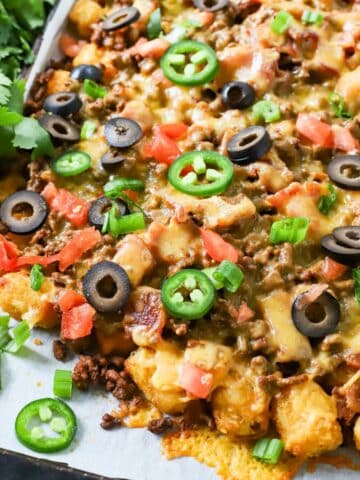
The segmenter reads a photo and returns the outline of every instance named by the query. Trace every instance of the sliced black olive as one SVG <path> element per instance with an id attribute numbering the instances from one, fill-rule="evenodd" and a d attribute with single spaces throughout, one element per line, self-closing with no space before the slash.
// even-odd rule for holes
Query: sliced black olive
<path id="1" fill-rule="evenodd" d="M 306 292 L 298 295 L 295 299 L 292 306 L 292 319 L 295 326 L 302 334 L 310 338 L 321 338 L 332 333 L 336 330 L 340 317 L 340 309 L 339 304 L 336 298 L 332 296 L 329 292 L 325 291 L 312 303 L 303 306 L 303 298 Z"/>
<path id="2" fill-rule="evenodd" d="M 255 92 L 252 86 L 245 82 L 233 81 L 225 84 L 221 92 L 222 101 L 228 108 L 233 109 L 246 109 L 254 103 L 255 99 Z"/>
<path id="3" fill-rule="evenodd" d="M 41 227 L 44 223 L 48 214 L 48 206 L 44 198 L 39 194 L 33 191 L 23 190 L 14 193 L 5 199 L 0 208 L 0 218 L 2 223 L 5 224 L 9 231 L 15 234 L 24 235 L 32 233 Z"/>
<path id="4" fill-rule="evenodd" d="M 240 132 L 231 137 L 227 144 L 227 151 L 233 163 L 241 165 L 246 165 L 256 161 L 268 152 L 272 143 L 269 135 L 266 129 L 262 126 L 253 126 L 240 131 Z"/>
<path id="5" fill-rule="evenodd" d="M 135 7 L 125 7 L 117 10 L 108 16 L 103 22 L 102 26 L 103 30 L 107 31 L 111 31 L 122 28 L 129 25 L 139 19 L 140 15 L 140 11 Z"/>
<path id="6" fill-rule="evenodd" d="M 103 71 L 99 68 L 93 65 L 89 64 L 83 64 L 76 66 L 71 72 L 71 78 L 75 79 L 76 80 L 83 80 L 87 79 L 92 80 L 96 82 L 100 82 L 102 80 L 103 76 Z"/>
<path id="7" fill-rule="evenodd" d="M 71 123 L 63 118 L 57 115 L 53 114 L 44 114 L 39 120 L 40 125 L 46 130 L 47 130 L 52 137 L 57 139 L 76 142 L 80 139 L 80 133 L 78 129 Z"/>
<path id="8" fill-rule="evenodd" d="M 109 261 L 102 261 L 89 269 L 83 280 L 83 293 L 88 301 L 98 312 L 105 313 L 116 313 L 121 311 L 128 301 L 131 293 L 131 285 L 126 271 L 116 263 Z"/>
<path id="9" fill-rule="evenodd" d="M 360 190 L 360 155 L 340 155 L 342 156 L 337 156 L 332 160 L 328 166 L 328 174 L 330 178 L 334 183 L 340 187 L 345 189 L 356 190 Z"/>
<path id="10" fill-rule="evenodd" d="M 348 226 L 344 227 L 339 227 L 334 229 L 332 233 L 336 241 L 344 246 L 360 250 L 360 226 Z"/>
<path id="11" fill-rule="evenodd" d="M 360 263 L 360 248 L 354 248 L 347 246 L 338 243 L 333 235 L 327 235 L 321 238 L 321 245 L 322 249 L 325 254 L 339 263 L 350 266 L 355 266 Z"/>
<path id="12" fill-rule="evenodd" d="M 101 158 L 101 163 L 104 168 L 108 168 L 113 166 L 117 166 L 124 162 L 126 158 L 124 156 L 117 152 L 111 151 L 107 151 Z"/>
<path id="13" fill-rule="evenodd" d="M 203 11 L 208 11 L 212 12 L 217 11 L 224 8 L 228 5 L 228 0 L 193 0 L 194 6 L 199 9 Z"/>
<path id="14" fill-rule="evenodd" d="M 82 102 L 80 98 L 76 93 L 70 92 L 60 92 L 48 96 L 45 100 L 44 105 L 44 110 L 50 113 L 56 114 L 65 117 L 75 113 L 79 111 L 82 106 Z"/>
<path id="15" fill-rule="evenodd" d="M 126 203 L 120 200 L 112 200 L 104 196 L 92 202 L 88 213 L 88 217 L 89 223 L 99 229 L 103 227 L 106 212 L 109 211 L 114 203 L 117 205 L 117 214 L 120 218 L 120 216 L 127 215 L 129 211 Z"/>
<path id="16" fill-rule="evenodd" d="M 104 130 L 104 134 L 106 138 L 108 144 L 114 147 L 121 148 L 126 148 L 132 146 L 140 140 L 142 136 L 142 129 L 138 123 L 130 119 L 122 117 L 112 117 L 106 124 Z"/>

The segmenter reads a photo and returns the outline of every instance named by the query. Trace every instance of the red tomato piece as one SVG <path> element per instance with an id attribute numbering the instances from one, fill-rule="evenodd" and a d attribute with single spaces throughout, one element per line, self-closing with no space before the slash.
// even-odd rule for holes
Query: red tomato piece
<path id="1" fill-rule="evenodd" d="M 4 245 L 5 251 L 6 251 L 9 258 L 14 258 L 18 256 L 19 255 L 19 251 L 15 243 L 12 242 L 8 240 L 2 235 L 0 235 L 0 243 L 1 241 Z"/>
<path id="2" fill-rule="evenodd" d="M 207 398 L 211 391 L 213 385 L 214 379 L 213 374 L 202 369 L 190 363 L 184 363 L 180 371 L 179 380 L 179 385 L 184 389 L 195 397 L 204 399 Z"/>
<path id="3" fill-rule="evenodd" d="M 78 227 L 84 226 L 87 222 L 89 206 L 88 202 L 74 195 L 70 192 L 64 189 L 57 189 L 54 184 L 50 182 L 43 190 L 42 194 L 51 208 L 57 211 L 75 226 Z"/>
<path id="4" fill-rule="evenodd" d="M 343 275 L 347 269 L 347 266 L 346 266 L 335 261 L 329 257 L 325 257 L 325 258 L 322 265 L 322 275 L 327 282 L 330 282 L 335 280 Z"/>
<path id="5" fill-rule="evenodd" d="M 181 123 L 171 124 L 167 124 L 159 126 L 159 129 L 161 133 L 174 140 L 176 140 L 186 135 L 188 128 L 189 127 L 185 124 L 180 122 Z"/>
<path id="6" fill-rule="evenodd" d="M 206 251 L 209 256 L 216 261 L 220 262 L 224 260 L 228 260 L 237 263 L 239 256 L 238 252 L 231 244 L 227 242 L 218 234 L 212 231 L 201 228 L 200 231 L 203 244 Z"/>
<path id="7" fill-rule="evenodd" d="M 85 303 L 86 303 L 86 299 L 80 294 L 72 290 L 64 290 L 59 293 L 58 300 L 58 304 L 62 312 L 66 312 L 77 306 L 79 306 Z"/>
<path id="8" fill-rule="evenodd" d="M 346 128 L 338 126 L 334 126 L 333 129 L 334 143 L 334 147 L 339 150 L 347 152 L 353 151 L 358 149 L 359 145 L 358 141 L 353 137 L 350 131 Z"/>
<path id="9" fill-rule="evenodd" d="M 61 326 L 61 335 L 64 339 L 73 340 L 84 337 L 88 336 L 91 332 L 93 327 L 94 317 L 96 312 L 94 308 L 87 303 L 80 305 L 75 307 L 63 313 L 62 317 Z"/>
<path id="10" fill-rule="evenodd" d="M 159 58 L 163 55 L 170 45 L 170 44 L 166 39 L 162 38 L 157 38 L 152 40 L 140 43 L 136 45 L 136 49 L 137 53 L 143 57 Z"/>
<path id="11" fill-rule="evenodd" d="M 174 140 L 168 137 L 168 136 L 161 132 L 160 127 L 154 127 L 155 135 L 150 147 L 145 147 L 143 151 L 148 153 L 151 152 L 150 156 L 157 160 L 158 162 L 167 164 L 169 167 L 173 162 L 181 153 L 177 145 Z"/>
<path id="12" fill-rule="evenodd" d="M 60 271 L 63 271 L 71 265 L 77 262 L 81 258 L 84 253 L 92 248 L 101 240 L 101 234 L 94 227 L 90 227 L 78 232 L 77 232 L 64 248 L 60 251 L 59 256 L 59 267 Z"/>
<path id="13" fill-rule="evenodd" d="M 319 120 L 313 115 L 301 113 L 297 116 L 296 127 L 297 131 L 304 137 L 309 140 L 313 143 L 319 146 L 330 148 L 333 146 L 333 132 L 331 126 Z"/>
<path id="14" fill-rule="evenodd" d="M 50 256 L 22 256 L 17 258 L 16 266 L 19 267 L 26 265 L 30 265 L 39 264 L 46 267 L 46 266 L 59 260 L 59 255 L 54 255 Z"/>

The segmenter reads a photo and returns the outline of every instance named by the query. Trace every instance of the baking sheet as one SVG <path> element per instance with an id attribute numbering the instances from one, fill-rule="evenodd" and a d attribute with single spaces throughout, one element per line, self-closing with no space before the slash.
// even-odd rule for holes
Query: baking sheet
<path id="1" fill-rule="evenodd" d="M 75 441 L 67 451 L 49 455 L 32 454 L 38 457 L 66 463 L 75 468 L 101 475 L 132 480 L 209 480 L 218 480 L 217 475 L 210 469 L 189 458 L 167 461 L 160 455 L 160 442 L 157 437 L 143 429 L 118 429 L 111 431 L 103 431 L 99 425 L 102 415 L 116 407 L 116 401 L 109 395 L 92 391 L 86 394 L 75 391 L 73 397 L 69 403 L 75 412 L 78 420 L 78 431 Z M 35 331 L 27 347 L 18 356 L 4 355 L 3 360 L 2 378 L 3 388 L 0 392 L 0 447 L 26 454 L 32 453 L 16 441 L 14 425 L 17 412 L 27 403 L 38 398 L 52 396 L 52 382 L 54 370 L 58 368 L 71 368 L 73 363 L 61 364 L 54 359 L 52 353 L 52 344 L 55 334 Z M 44 68 L 49 58 L 59 56 L 56 47 L 58 38 L 64 26 L 67 15 L 74 1 L 70 0 L 60 0 L 55 13 L 48 23 L 35 64 L 28 78 L 28 89 L 36 74 Z M 296 478 L 300 480 L 337 480 L 346 478 L 350 480 L 360 479 L 360 473 L 335 469 L 329 466 L 321 466 L 314 475 L 309 475 L 303 470 Z M 43 345 L 34 345 L 34 337 L 40 338 Z"/>

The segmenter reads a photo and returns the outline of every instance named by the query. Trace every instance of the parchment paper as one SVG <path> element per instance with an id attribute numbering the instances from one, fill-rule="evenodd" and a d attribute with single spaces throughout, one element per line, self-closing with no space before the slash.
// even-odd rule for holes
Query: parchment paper
<path id="1" fill-rule="evenodd" d="M 69 403 L 75 412 L 78 420 L 78 432 L 75 440 L 69 450 L 48 456 L 32 453 L 17 442 L 14 430 L 15 416 L 26 403 L 38 398 L 52 396 L 52 384 L 54 369 L 59 368 L 72 368 L 72 363 L 61 364 L 53 358 L 51 344 L 56 335 L 51 333 L 35 331 L 31 340 L 20 355 L 14 356 L 8 354 L 3 356 L 2 380 L 3 388 L 0 392 L 0 447 L 15 451 L 66 463 L 75 468 L 106 476 L 138 480 L 218 480 L 217 475 L 210 469 L 189 458 L 167 461 L 160 455 L 160 443 L 157 437 L 143 429 L 119 429 L 112 431 L 105 431 L 100 428 L 99 423 L 102 415 L 116 407 L 116 401 L 110 396 L 92 391 L 86 394 L 75 391 Z M 55 14 L 49 22 L 34 66 L 28 80 L 28 88 L 37 73 L 43 69 L 48 59 L 57 55 L 57 40 L 62 29 L 73 0 L 60 0 Z M 359 472 L 336 470 L 329 466 L 321 466 L 315 474 L 310 475 L 302 471 L 296 478 L 300 480 L 338 480 L 343 479 L 354 480 L 360 478 Z M 41 338 L 43 345 L 34 345 L 34 337 Z"/>

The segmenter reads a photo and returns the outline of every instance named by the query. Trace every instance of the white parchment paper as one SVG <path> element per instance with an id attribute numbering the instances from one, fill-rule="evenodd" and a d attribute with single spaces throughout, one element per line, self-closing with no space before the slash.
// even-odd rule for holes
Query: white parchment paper
<path id="1" fill-rule="evenodd" d="M 92 391 L 86 394 L 75 391 L 73 397 L 69 403 L 75 412 L 78 420 L 78 431 L 75 441 L 67 451 L 50 455 L 32 455 L 66 463 L 75 468 L 106 476 L 134 480 L 211 480 L 219 479 L 212 470 L 189 458 L 167 461 L 160 455 L 160 443 L 157 437 L 143 429 L 119 429 L 112 431 L 103 431 L 99 425 L 101 416 L 116 406 L 115 400 L 109 395 Z M 48 332 L 33 332 L 33 338 L 18 356 L 4 355 L 2 378 L 3 388 L 0 392 L 0 447 L 26 454 L 31 453 L 17 441 L 14 431 L 15 416 L 26 403 L 38 398 L 52 396 L 52 384 L 54 369 L 59 368 L 71 368 L 72 364 L 68 363 L 64 366 L 52 357 L 52 341 L 56 336 Z M 28 79 L 28 89 L 37 73 L 43 69 L 49 59 L 57 55 L 57 41 L 74 0 L 61 0 L 55 14 L 49 22 L 43 37 L 42 45 L 38 53 L 36 62 Z M 343 479 L 354 480 L 360 478 L 359 472 L 336 470 L 329 466 L 321 466 L 314 475 L 310 475 L 302 471 L 296 478 L 300 480 L 338 480 Z M 33 343 L 34 337 L 41 338 L 43 345 L 39 346 Z"/>

